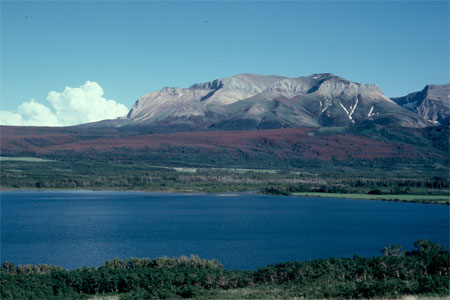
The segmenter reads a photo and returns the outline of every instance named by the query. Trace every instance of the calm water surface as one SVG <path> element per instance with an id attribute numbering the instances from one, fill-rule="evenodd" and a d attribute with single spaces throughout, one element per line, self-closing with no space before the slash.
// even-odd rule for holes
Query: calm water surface
<path id="1" fill-rule="evenodd" d="M 414 241 L 426 238 L 448 247 L 449 241 L 449 206 L 343 199 L 264 196 L 253 194 L 239 194 L 233 197 L 226 197 L 215 194 L 192 195 L 160 193 L 71 191 L 67 192 L 1 192 L 1 261 L 11 261 L 17 264 L 42 263 L 62 266 L 69 269 L 84 266 L 100 266 L 105 260 L 115 258 L 176 256 L 196 254 L 203 258 L 218 258 L 227 269 L 252 269 L 269 264 L 287 261 L 330 257 L 350 257 L 355 253 L 361 256 L 380 255 L 380 250 L 388 243 L 402 244 L 409 251 Z"/>

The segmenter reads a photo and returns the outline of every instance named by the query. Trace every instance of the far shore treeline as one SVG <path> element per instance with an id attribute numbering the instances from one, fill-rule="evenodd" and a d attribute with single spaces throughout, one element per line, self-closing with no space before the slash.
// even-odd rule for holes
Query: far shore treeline
<path id="1" fill-rule="evenodd" d="M 190 192 L 234 192 L 255 191 L 273 195 L 317 196 L 332 197 L 415 202 L 437 204 L 450 204 L 449 192 L 450 180 L 443 174 L 428 174 L 427 170 L 415 169 L 406 169 L 392 170 L 389 177 L 383 176 L 383 169 L 357 170 L 347 170 L 341 172 L 335 168 L 324 166 L 306 171 L 302 170 L 264 169 L 248 168 L 175 167 L 163 167 L 139 163 L 126 164 L 82 161 L 74 162 L 61 161 L 35 162 L 23 157 L 2 161 L 0 189 L 11 191 L 36 190 L 88 190 Z"/>
<path id="2" fill-rule="evenodd" d="M 7 261 L 1 266 L 0 299 L 87 299 L 95 295 L 106 295 L 120 297 L 120 299 L 180 299 L 184 298 L 207 299 L 228 299 L 259 298 L 274 296 L 280 298 L 298 297 L 339 299 L 397 297 L 404 295 L 430 295 L 435 296 L 450 295 L 450 267 L 449 262 L 450 252 L 438 244 L 425 240 L 420 240 L 414 243 L 414 250 L 406 253 L 401 246 L 389 245 L 382 249 L 383 256 L 367 258 L 355 255 L 351 258 L 333 258 L 291 262 L 269 265 L 255 271 L 227 270 L 216 260 L 205 260 L 196 256 L 176 258 L 139 259 L 135 258 L 110 260 L 98 268 L 85 267 L 73 270 L 66 270 L 56 266 L 44 265 L 16 265 Z"/>

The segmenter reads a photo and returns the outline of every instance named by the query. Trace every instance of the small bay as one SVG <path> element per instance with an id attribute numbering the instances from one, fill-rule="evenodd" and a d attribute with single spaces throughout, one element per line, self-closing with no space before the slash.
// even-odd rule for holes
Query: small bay
<path id="1" fill-rule="evenodd" d="M 17 264 L 42 263 L 57 265 L 70 269 L 86 266 L 98 266 L 112 258 L 177 256 L 195 254 L 208 259 L 216 258 L 228 269 L 254 269 L 270 264 L 289 261 L 331 257 L 370 256 L 381 255 L 381 249 L 389 243 L 403 245 L 408 251 L 418 239 L 428 239 L 449 248 L 449 206 L 350 199 L 270 196 L 248 193 L 228 194 L 181 194 L 138 192 L 70 191 L 48 191 L 40 192 L 1 192 L 1 262 L 10 261 Z"/>

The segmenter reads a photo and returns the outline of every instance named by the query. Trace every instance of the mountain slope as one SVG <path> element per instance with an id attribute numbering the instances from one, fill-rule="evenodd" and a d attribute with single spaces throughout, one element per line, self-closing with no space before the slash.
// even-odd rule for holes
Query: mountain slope
<path id="1" fill-rule="evenodd" d="M 334 75 L 326 73 L 296 78 L 243 74 L 199 84 L 195 84 L 188 88 L 165 88 L 158 92 L 150 93 L 140 98 L 131 109 L 126 119 L 120 120 L 121 124 L 144 124 L 156 127 L 165 127 L 184 126 L 200 130 L 216 129 L 236 130 L 299 127 L 343 126 L 369 122 L 379 124 L 409 127 L 424 127 L 428 125 L 419 116 L 398 105 L 390 99 L 385 97 L 378 86 L 370 84 L 359 84 Z"/>
<path id="2" fill-rule="evenodd" d="M 229 78 L 219 79 L 205 83 L 195 84 L 187 88 L 173 88 L 167 87 L 158 92 L 150 93 L 140 98 L 133 106 L 128 115 L 128 118 L 134 121 L 148 123 L 157 122 L 165 119 L 169 117 L 183 119 L 197 117 L 205 117 L 205 113 L 213 107 L 218 106 L 225 106 L 240 100 L 251 97 L 263 91 L 273 83 L 283 78 L 278 76 L 267 76 L 247 74 L 241 74 Z"/>
<path id="3" fill-rule="evenodd" d="M 364 174 L 390 177 L 445 176 L 448 172 L 448 126 L 433 126 L 419 129 L 415 128 L 393 127 L 368 124 L 347 127 L 291 128 L 266 130 L 190 132 L 179 132 L 167 134 L 150 134 L 145 126 L 128 126 L 119 128 L 41 127 L 22 127 L 0 126 L 0 151 L 2 156 L 23 157 L 38 157 L 76 165 L 81 162 L 92 163 L 86 173 L 95 172 L 95 164 L 100 162 L 105 163 L 146 166 L 175 167 L 235 168 L 303 170 L 307 172 L 322 172 L 326 174 L 334 173 L 346 177 L 342 174 Z M 11 166 L 5 169 L 12 176 L 16 169 Z"/>
<path id="4" fill-rule="evenodd" d="M 403 97 L 392 98 L 393 101 L 405 108 L 416 113 L 428 121 L 434 124 L 448 124 L 450 121 L 449 117 L 450 93 L 450 84 L 443 85 L 428 85 L 421 91 L 411 93 Z"/>
<path id="5" fill-rule="evenodd" d="M 87 157 L 93 156 L 100 160 L 108 158 L 107 153 L 119 153 L 128 157 L 134 157 L 138 155 L 151 156 L 151 152 L 156 150 L 183 152 L 202 149 L 223 154 L 223 150 L 233 157 L 234 152 L 248 155 L 250 159 L 255 159 L 264 152 L 270 153 L 281 159 L 289 157 L 293 159 L 345 160 L 362 159 L 375 160 L 381 158 L 401 158 L 405 157 L 416 158 L 423 155 L 414 148 L 424 146 L 441 149 L 432 145 L 427 138 L 423 138 L 425 129 L 416 130 L 407 128 L 399 129 L 403 135 L 399 135 L 393 130 L 389 130 L 389 136 L 384 133 L 378 138 L 377 126 L 368 126 L 357 129 L 331 128 L 326 130 L 310 128 L 296 128 L 269 130 L 264 130 L 209 132 L 183 132 L 167 134 L 149 134 L 138 127 L 116 128 L 102 128 L 94 129 L 71 127 L 26 127 L 0 126 L 1 134 L 1 154 L 8 156 L 40 156 L 49 158 L 55 155 L 69 159 L 74 156 Z M 410 139 L 413 134 L 418 136 Z M 368 130 L 368 134 L 362 134 Z"/>

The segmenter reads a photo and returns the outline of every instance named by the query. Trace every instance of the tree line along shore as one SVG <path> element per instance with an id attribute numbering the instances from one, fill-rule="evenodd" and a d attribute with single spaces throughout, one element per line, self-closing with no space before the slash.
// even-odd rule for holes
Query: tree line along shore
<path id="1" fill-rule="evenodd" d="M 270 297 L 286 299 L 296 297 L 311 299 L 353 299 L 398 298 L 404 295 L 443 296 L 450 296 L 450 252 L 440 245 L 427 240 L 415 241 L 413 251 L 406 252 L 399 245 L 389 245 L 382 249 L 382 256 L 368 258 L 355 255 L 351 258 L 332 258 L 290 262 L 266 266 L 253 271 L 235 270 L 227 270 L 216 260 L 201 259 L 196 256 L 175 258 L 138 259 L 136 258 L 107 260 L 100 268 L 86 267 L 73 270 L 66 270 L 60 267 L 47 265 L 17 265 L 7 262 L 3 263 L 1 270 L 0 299 L 93 299 L 109 296 L 119 299 L 181 299 L 185 298 L 206 299 L 258 299 Z"/>
<path id="2" fill-rule="evenodd" d="M 315 196 L 418 202 L 423 203 L 450 204 L 450 180 L 444 173 L 430 172 L 421 168 L 391 171 L 387 177 L 383 169 L 342 169 L 324 166 L 304 169 L 274 169 L 198 167 L 158 166 L 135 162 L 125 163 L 113 163 L 86 161 L 64 161 L 32 160 L 25 158 L 2 160 L 0 188 L 4 190 L 44 190 L 61 189 L 162 191 L 171 192 L 230 192 L 257 191 L 268 194 L 280 195 Z"/>

